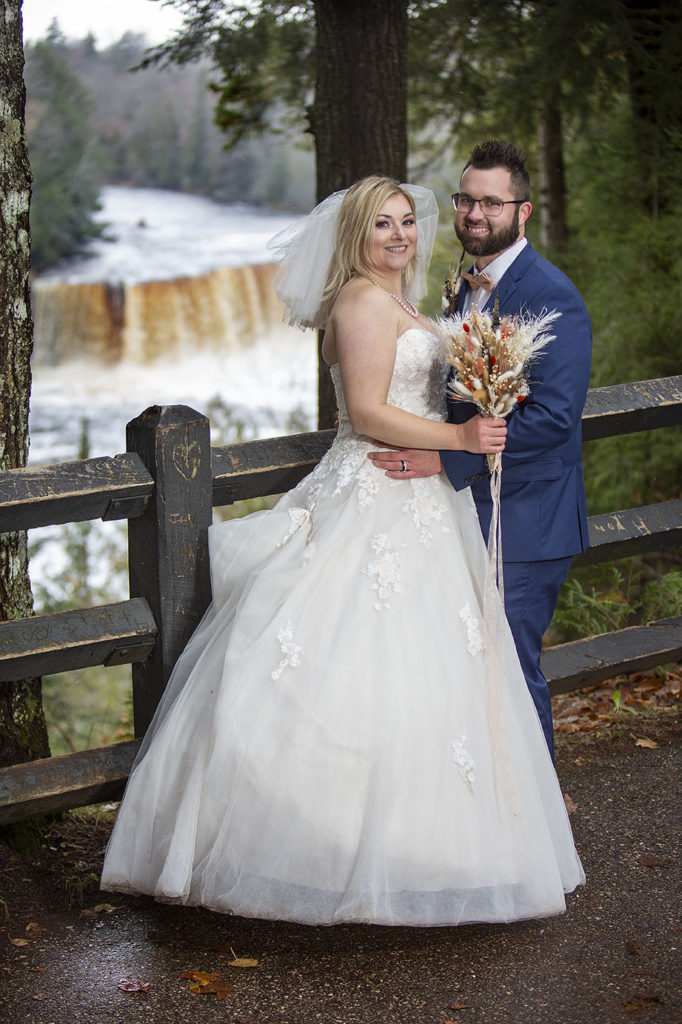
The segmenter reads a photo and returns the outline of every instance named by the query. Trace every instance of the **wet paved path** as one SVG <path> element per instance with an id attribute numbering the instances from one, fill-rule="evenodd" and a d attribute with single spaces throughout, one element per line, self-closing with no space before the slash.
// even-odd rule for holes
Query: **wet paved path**
<path id="1" fill-rule="evenodd" d="M 637 749 L 596 764 L 563 766 L 560 770 L 562 786 L 577 806 L 571 819 L 589 883 L 568 899 L 568 912 L 561 917 L 502 926 L 420 929 L 350 926 L 315 928 L 229 918 L 202 910 L 158 905 L 148 899 L 105 895 L 85 900 L 88 908 L 101 898 L 119 909 L 90 915 L 45 908 L 40 888 L 26 881 L 30 894 L 16 906 L 8 899 L 10 935 L 23 935 L 30 920 L 47 929 L 19 947 L 0 936 L 0 1024 L 276 1024 L 445 1024 L 620 1024 L 627 1021 L 666 1024 L 682 1022 L 682 931 L 680 927 L 680 840 L 682 836 L 680 746 L 668 745 L 653 749 Z M 213 971 L 234 984 L 226 999 L 191 993 L 184 971 Z M 116 986 L 124 976 L 150 983 L 146 992 L 125 993 Z M 257 968 L 228 968 L 232 948 L 237 956 L 258 958 Z"/>

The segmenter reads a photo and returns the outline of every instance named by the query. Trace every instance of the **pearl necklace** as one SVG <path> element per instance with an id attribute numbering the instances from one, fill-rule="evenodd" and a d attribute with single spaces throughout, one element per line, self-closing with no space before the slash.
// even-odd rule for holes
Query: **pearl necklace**
<path id="1" fill-rule="evenodd" d="M 419 314 L 418 310 L 415 305 L 405 298 L 385 289 L 369 272 L 367 275 L 371 283 L 383 290 L 401 306 L 405 312 L 413 318 L 417 318 Z"/>

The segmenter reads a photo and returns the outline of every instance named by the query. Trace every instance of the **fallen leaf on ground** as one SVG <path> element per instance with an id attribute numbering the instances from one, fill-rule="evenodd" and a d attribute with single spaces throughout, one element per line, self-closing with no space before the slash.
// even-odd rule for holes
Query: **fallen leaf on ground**
<path id="1" fill-rule="evenodd" d="M 25 946 L 29 944 L 29 939 L 18 938 L 16 939 L 10 939 L 11 944 L 15 946 L 20 947 Z"/>
<path id="2" fill-rule="evenodd" d="M 660 1003 L 660 993 L 653 991 L 648 991 L 641 993 L 635 994 L 631 999 L 621 1004 L 624 1010 L 629 1013 L 637 1013 L 646 1011 L 651 1008 L 651 1003 Z"/>
<path id="3" fill-rule="evenodd" d="M 97 918 L 100 913 L 104 913 L 109 914 L 121 908 L 120 906 L 115 906 L 108 903 L 100 903 L 91 908 L 85 908 L 80 912 L 79 917 L 88 920 L 93 920 Z"/>
<path id="4" fill-rule="evenodd" d="M 635 939 L 631 939 L 626 942 L 626 948 L 627 952 L 631 955 L 637 955 L 640 951 L 640 945 Z"/>
<path id="5" fill-rule="evenodd" d="M 607 731 L 622 722 L 624 711 L 672 708 L 679 703 L 682 692 L 682 674 L 671 669 L 662 674 L 646 675 L 639 673 L 604 681 L 571 693 L 559 695 L 552 698 L 556 734 L 580 732 L 588 734 L 598 729 Z M 613 696 L 616 685 L 621 695 L 621 709 L 616 709 Z"/>
<path id="6" fill-rule="evenodd" d="M 635 745 L 639 747 L 647 748 L 652 749 L 658 748 L 659 744 L 655 741 L 645 737 L 643 738 L 635 738 Z"/>
<path id="7" fill-rule="evenodd" d="M 569 794 L 564 794 L 564 801 L 567 813 L 570 815 L 577 810 L 578 806 L 573 800 Z"/>
<path id="8" fill-rule="evenodd" d="M 674 861 L 673 857 L 661 856 L 643 856 L 639 858 L 639 863 L 643 866 L 651 868 L 654 867 L 664 867 L 672 865 Z"/>
<path id="9" fill-rule="evenodd" d="M 218 999 L 224 999 L 232 990 L 232 983 L 224 979 L 220 979 L 218 973 L 211 973 L 203 971 L 191 971 L 183 973 L 183 977 L 196 983 L 190 984 L 189 989 L 193 994 L 215 994 Z"/>
<path id="10" fill-rule="evenodd" d="M 30 937 L 37 936 L 49 930 L 37 922 L 29 922 L 25 929 L 25 933 Z"/>
<path id="11" fill-rule="evenodd" d="M 465 1009 L 467 1008 L 467 1004 L 457 1003 L 452 1003 L 448 1008 L 452 1010 L 460 1010 Z"/>
<path id="12" fill-rule="evenodd" d="M 150 987 L 150 983 L 137 978 L 121 978 L 116 986 L 123 991 L 130 992 L 140 992 L 147 991 Z"/>
<path id="13" fill-rule="evenodd" d="M 218 980 L 199 987 L 199 994 L 215 994 L 218 1000 L 225 999 L 231 992 L 234 986 L 229 981 L 223 980 Z M 193 990 L 195 986 L 190 986 Z"/>
<path id="14" fill-rule="evenodd" d="M 240 968 L 252 968 L 258 966 L 258 960 L 253 958 L 243 957 L 237 957 L 232 947 L 229 948 L 233 958 L 228 964 L 228 966 Z"/>
<path id="15" fill-rule="evenodd" d="M 183 973 L 183 978 L 184 978 L 204 984 L 217 980 L 220 974 L 216 973 L 211 973 L 203 971 L 191 971 Z"/>

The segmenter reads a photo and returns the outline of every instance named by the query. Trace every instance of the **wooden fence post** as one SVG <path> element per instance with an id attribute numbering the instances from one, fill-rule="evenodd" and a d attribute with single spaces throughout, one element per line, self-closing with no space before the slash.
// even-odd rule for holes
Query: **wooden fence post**
<path id="1" fill-rule="evenodd" d="M 138 453 L 156 483 L 154 493 L 145 514 L 129 521 L 129 558 L 130 596 L 146 598 L 156 621 L 158 633 L 155 649 L 145 662 L 133 665 L 133 697 L 135 736 L 142 736 L 148 727 L 176 661 L 207 607 L 211 597 L 208 551 L 208 533 L 212 512 L 212 489 L 209 420 L 187 406 L 153 406 L 126 425 L 127 450 Z"/>

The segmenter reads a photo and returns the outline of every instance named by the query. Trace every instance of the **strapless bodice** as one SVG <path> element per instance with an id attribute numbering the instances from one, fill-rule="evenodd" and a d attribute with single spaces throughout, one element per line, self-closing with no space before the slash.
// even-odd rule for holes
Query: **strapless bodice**
<path id="1" fill-rule="evenodd" d="M 424 328 L 416 327 L 407 330 L 397 338 L 395 362 L 388 397 L 389 404 L 419 416 L 435 420 L 444 420 L 446 415 L 445 388 L 447 369 L 441 357 L 440 344 L 436 335 Z M 331 369 L 339 413 L 339 437 L 354 433 L 348 418 L 339 367 L 336 363 Z"/>

